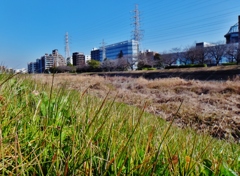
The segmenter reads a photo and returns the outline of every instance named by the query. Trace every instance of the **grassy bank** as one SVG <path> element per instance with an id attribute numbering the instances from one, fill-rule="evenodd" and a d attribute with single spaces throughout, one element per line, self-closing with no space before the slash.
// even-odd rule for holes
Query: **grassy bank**
<path id="1" fill-rule="evenodd" d="M 101 99 L 88 93 L 92 88 L 79 90 L 69 90 L 67 82 L 61 82 L 56 86 L 53 77 L 47 77 L 50 82 L 42 83 L 27 76 L 17 75 L 12 78 L 8 79 L 10 75 L 0 74 L 0 116 L 1 120 L 0 127 L 0 174 L 5 175 L 124 175 L 210 175 L 237 175 L 240 169 L 240 148 L 238 144 L 215 139 L 205 134 L 198 134 L 187 128 L 183 130 L 172 125 L 179 113 L 182 105 L 180 101 L 177 108 L 173 109 L 170 122 L 166 122 L 157 116 L 144 111 L 151 105 L 147 102 L 138 107 L 129 106 L 123 103 L 114 101 L 118 98 L 117 92 L 111 99 L 112 92 L 108 92 Z"/>
<path id="2" fill-rule="evenodd" d="M 240 144 L 240 80 L 238 76 L 234 80 L 222 81 L 209 81 L 187 80 L 177 78 L 173 78 L 149 80 L 143 78 L 115 77 L 84 76 L 80 75 L 59 74 L 55 76 L 54 87 L 60 86 L 66 83 L 66 87 L 70 90 L 75 90 L 81 92 L 88 89 L 87 93 L 100 98 L 104 98 L 109 91 L 108 98 L 110 99 L 114 99 L 118 102 L 121 102 L 136 107 L 141 108 L 144 106 L 144 102 L 148 102 L 149 106 L 147 106 L 145 110 L 150 113 L 159 116 L 167 121 L 171 120 L 173 115 L 178 108 L 180 103 L 183 101 L 182 105 L 173 123 L 182 128 L 186 128 L 190 127 L 200 133 L 207 133 L 214 137 L 222 139 L 234 140 Z M 52 76 L 50 75 L 34 75 L 33 77 L 36 81 L 40 81 L 44 84 L 51 84 Z"/>

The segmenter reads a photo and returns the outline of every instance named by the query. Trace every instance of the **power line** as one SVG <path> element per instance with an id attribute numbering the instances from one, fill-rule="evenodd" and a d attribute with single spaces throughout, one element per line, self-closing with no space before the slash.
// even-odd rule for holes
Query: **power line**
<path id="1" fill-rule="evenodd" d="M 179 22 L 180 24 L 176 26 L 178 20 L 174 21 L 175 22 L 170 21 L 162 26 L 161 22 L 155 23 L 153 27 L 157 28 L 158 32 L 153 35 L 151 34 L 144 40 L 147 40 L 147 43 L 151 43 L 152 39 L 154 39 L 154 42 L 169 41 L 169 42 L 174 41 L 177 39 L 185 38 L 187 37 L 205 33 L 212 33 L 220 30 L 219 25 L 222 25 L 221 19 L 217 18 L 217 16 L 211 16 L 216 13 L 210 12 L 212 13 L 206 13 L 201 16 L 193 18 L 190 14 L 189 18 L 185 18 L 186 22 L 182 21 Z M 95 34 L 99 33 L 99 36 L 101 32 L 108 33 L 109 39 L 113 40 L 119 38 L 119 36 L 127 36 L 128 31 L 129 27 L 124 20 L 119 20 L 114 16 L 111 21 L 119 21 L 113 24 L 109 21 L 105 21 L 105 23 L 99 23 L 103 26 L 108 26 L 108 24 L 112 26 L 116 26 L 115 30 L 108 28 L 98 30 L 100 29 L 95 25 L 87 27 L 88 32 L 90 32 L 92 26 Z M 178 3 L 180 8 L 174 9 L 171 8 L 171 3 L 168 4 L 169 13 L 164 13 L 165 9 L 159 14 L 163 16 L 158 15 L 152 16 L 151 20 L 146 21 L 147 25 L 148 24 L 156 19 L 154 18 L 159 18 L 159 21 L 163 18 L 167 19 L 174 18 L 182 14 L 189 13 L 189 14 L 194 13 L 194 11 L 200 10 L 207 5 L 201 5 L 202 1 L 197 1 L 199 2 L 190 3 L 186 6 L 181 6 L 181 3 Z M 191 31 L 187 34 L 183 33 L 183 34 L 176 37 L 168 37 L 175 32 L 173 29 L 179 30 L 180 29 Z M 151 12 L 155 10 L 153 9 L 159 8 L 156 3 L 148 3 L 154 8 L 148 8 Z M 92 35 L 87 39 L 83 41 L 89 41 L 89 38 L 95 38 L 97 37 Z M 214 19 L 218 19 L 210 22 L 204 22 L 210 19 Z M 213 6 L 219 2 L 214 1 L 213 3 L 209 3 Z M 176 11 L 176 15 L 169 14 L 174 10 L 175 13 Z M 171 23 L 174 23 L 175 26 L 167 26 Z M 224 15 L 228 13 L 222 13 L 219 15 L 224 17 Z M 123 13 L 118 13 L 119 19 Z M 222 12 L 225 12 L 232 9 L 229 8 Z M 203 18 L 202 17 L 207 15 L 211 17 Z M 189 19 L 194 19 L 190 22 Z M 190 25 L 191 30 L 188 29 Z M 176 4 L 174 1 L 172 4 Z M 124 24 L 121 27 L 120 24 Z M 133 33 L 136 30 L 134 29 Z M 147 2 L 145 5 L 147 6 Z M 228 30 L 226 27 L 226 31 Z M 136 12 L 136 7 L 135 10 Z"/>

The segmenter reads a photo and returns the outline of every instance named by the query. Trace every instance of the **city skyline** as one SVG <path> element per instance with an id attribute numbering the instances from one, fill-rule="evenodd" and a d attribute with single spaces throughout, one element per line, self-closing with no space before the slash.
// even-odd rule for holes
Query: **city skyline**
<path id="1" fill-rule="evenodd" d="M 134 29 L 132 24 L 133 20 L 135 4 L 137 4 L 140 12 L 140 20 L 141 28 L 144 32 L 144 36 L 139 49 L 144 50 L 148 49 L 160 52 L 167 51 L 175 47 L 184 47 L 191 45 L 195 42 L 216 42 L 225 40 L 224 36 L 228 31 L 231 26 L 237 23 L 238 15 L 240 15 L 240 2 L 236 0 L 218 0 L 206 1 L 188 0 L 184 1 L 165 0 L 160 2 L 156 0 L 150 2 L 145 0 L 131 1 L 133 0 L 124 0 L 118 3 L 108 0 L 101 2 L 86 1 L 82 2 L 75 0 L 68 1 L 60 0 L 56 2 L 44 0 L 37 1 L 24 0 L 20 2 L 4 1 L 0 1 L 0 21 L 1 25 L 0 32 L 0 64 L 16 69 L 19 68 L 26 68 L 28 62 L 31 62 L 44 55 L 45 53 L 54 49 L 58 49 L 60 54 L 65 55 L 65 50 L 64 36 L 67 31 L 69 35 L 70 52 L 82 52 L 87 55 L 90 55 L 91 48 L 100 47 L 103 39 L 108 44 L 115 43 L 131 39 L 131 33 Z"/>

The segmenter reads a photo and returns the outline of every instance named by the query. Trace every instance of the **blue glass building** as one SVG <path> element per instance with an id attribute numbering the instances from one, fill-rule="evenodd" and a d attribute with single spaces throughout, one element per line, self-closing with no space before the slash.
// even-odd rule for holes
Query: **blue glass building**
<path id="1" fill-rule="evenodd" d="M 129 40 L 125 41 L 109 45 L 105 46 L 105 53 L 103 53 L 103 48 L 97 49 L 93 49 L 91 52 L 91 59 L 97 60 L 101 62 L 106 58 L 108 59 L 112 59 L 113 60 L 118 58 L 120 53 L 121 53 L 123 57 L 131 58 L 132 59 L 136 58 L 139 52 L 139 45 L 137 41 L 133 40 Z M 105 58 L 102 57 L 106 56 L 105 57 Z"/>

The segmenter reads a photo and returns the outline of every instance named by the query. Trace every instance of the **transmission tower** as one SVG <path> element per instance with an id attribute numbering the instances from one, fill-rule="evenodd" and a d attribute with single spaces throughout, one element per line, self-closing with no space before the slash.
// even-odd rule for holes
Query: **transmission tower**
<path id="1" fill-rule="evenodd" d="M 104 41 L 104 39 L 103 39 L 101 44 L 102 46 L 102 60 L 103 62 L 106 57 L 106 47 L 105 49 L 106 43 Z"/>
<path id="2" fill-rule="evenodd" d="M 143 32 L 140 27 L 140 13 L 138 9 L 138 3 L 137 5 L 136 3 L 135 8 L 133 12 L 134 12 L 133 20 L 134 30 L 131 32 L 133 32 L 133 36 L 132 39 L 138 42 L 139 44 L 143 37 Z"/>
<path id="3" fill-rule="evenodd" d="M 65 37 L 65 57 L 66 59 L 70 57 L 70 52 L 69 45 L 69 41 L 68 32 L 66 32 Z"/>

